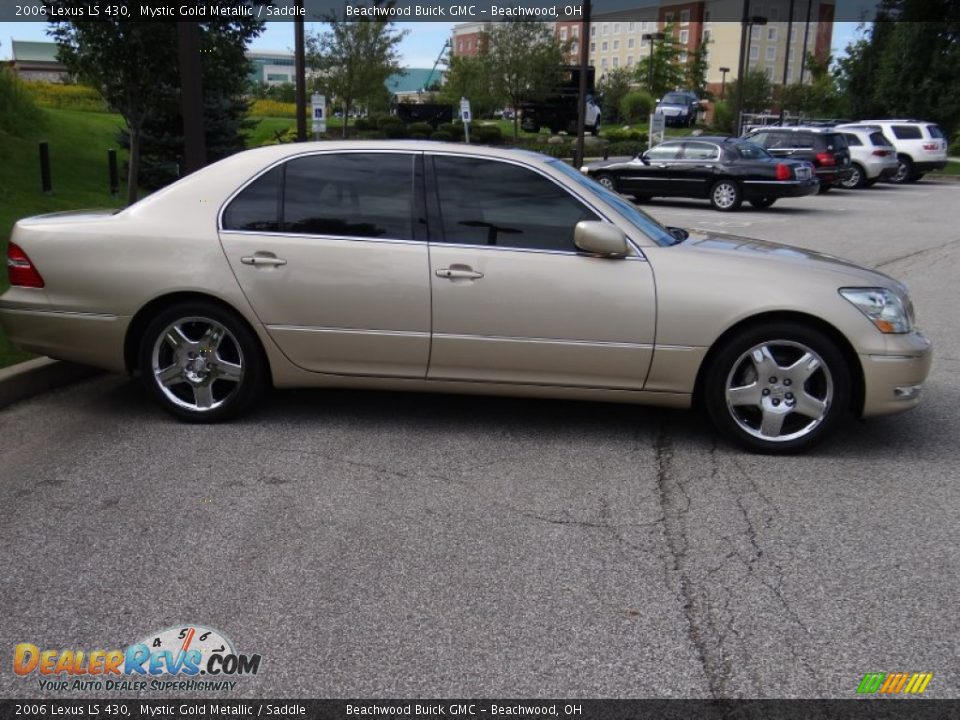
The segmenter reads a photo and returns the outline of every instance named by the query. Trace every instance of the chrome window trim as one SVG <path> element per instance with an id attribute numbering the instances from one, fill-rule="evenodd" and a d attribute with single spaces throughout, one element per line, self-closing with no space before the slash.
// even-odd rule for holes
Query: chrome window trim
<path id="1" fill-rule="evenodd" d="M 375 242 L 391 244 L 401 244 L 424 245 L 428 243 L 424 240 L 389 238 L 371 237 L 299 233 L 280 231 L 231 230 L 220 229 L 218 233 L 225 234 L 252 235 L 297 238 L 305 238 L 331 240 L 341 240 L 355 242 Z"/>

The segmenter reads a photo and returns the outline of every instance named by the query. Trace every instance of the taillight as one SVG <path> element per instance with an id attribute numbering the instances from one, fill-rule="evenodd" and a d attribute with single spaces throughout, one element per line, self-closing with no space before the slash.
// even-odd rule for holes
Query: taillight
<path id="1" fill-rule="evenodd" d="M 781 181 L 790 180 L 792 176 L 790 168 L 786 165 L 782 163 L 778 163 L 776 167 L 776 179 Z"/>
<path id="2" fill-rule="evenodd" d="M 832 153 L 828 152 L 821 152 L 816 154 L 816 159 L 819 165 L 824 166 L 833 166 L 836 164 L 835 159 Z"/>
<path id="3" fill-rule="evenodd" d="M 891 151 L 887 150 L 881 150 L 877 149 L 879 150 L 874 150 L 872 151 L 872 155 L 881 157 L 885 157 L 891 154 Z"/>
<path id="4" fill-rule="evenodd" d="M 44 288 L 43 279 L 25 252 L 17 245 L 12 242 L 8 244 L 7 256 L 8 278 L 11 286 L 38 288 Z"/>
<path id="5" fill-rule="evenodd" d="M 923 143 L 923 149 L 929 151 L 934 151 L 939 149 L 940 147 L 939 143 Z"/>

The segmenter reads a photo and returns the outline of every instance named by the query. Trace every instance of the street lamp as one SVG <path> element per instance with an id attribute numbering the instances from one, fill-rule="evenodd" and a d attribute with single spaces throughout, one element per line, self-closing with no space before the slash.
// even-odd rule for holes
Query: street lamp
<path id="1" fill-rule="evenodd" d="M 653 65 L 654 43 L 656 41 L 662 41 L 666 38 L 666 34 L 662 32 L 656 32 L 652 33 L 642 33 L 642 41 L 649 41 L 650 45 L 650 52 L 648 58 L 648 85 L 651 93 L 653 93 Z"/>
<path id="2" fill-rule="evenodd" d="M 720 67 L 719 70 L 722 74 L 721 92 L 721 96 L 720 98 L 723 102 L 725 95 L 725 82 L 726 74 L 731 71 L 729 67 Z"/>
<path id="3" fill-rule="evenodd" d="M 743 92 L 745 72 L 745 65 L 749 68 L 748 58 L 750 41 L 752 37 L 752 30 L 754 25 L 764 25 L 768 22 L 766 17 L 754 15 L 749 15 L 749 8 L 750 0 L 744 0 L 744 9 L 741 24 L 741 39 L 739 51 L 736 106 L 733 120 L 734 124 L 733 130 L 736 135 L 740 134 L 742 126 Z"/>

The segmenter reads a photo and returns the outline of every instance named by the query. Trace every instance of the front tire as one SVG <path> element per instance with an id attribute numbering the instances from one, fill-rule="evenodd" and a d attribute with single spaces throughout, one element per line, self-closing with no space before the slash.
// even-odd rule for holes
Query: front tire
<path id="1" fill-rule="evenodd" d="M 142 378 L 148 390 L 165 410 L 181 420 L 192 422 L 212 423 L 235 417 L 247 409 L 259 398 L 267 383 L 267 363 L 258 339 L 245 322 L 234 313 L 214 303 L 199 301 L 176 304 L 159 313 L 145 329 L 139 351 L 139 362 Z"/>
<path id="2" fill-rule="evenodd" d="M 738 210 L 742 203 L 742 193 L 739 186 L 735 181 L 725 179 L 717 182 L 713 185 L 710 191 L 710 203 L 715 210 L 726 212 Z"/>
<path id="3" fill-rule="evenodd" d="M 730 440 L 753 451 L 771 454 L 786 454 L 805 451 L 831 432 L 850 405 L 851 375 L 843 354 L 832 339 L 815 328 L 796 322 L 763 323 L 749 328 L 735 335 L 720 348 L 707 370 L 703 387 L 706 408 L 716 428 Z"/>
<path id="4" fill-rule="evenodd" d="M 599 184 L 605 188 L 614 192 L 619 192 L 618 187 L 617 179 L 613 176 L 609 174 L 599 174 L 596 179 Z"/>

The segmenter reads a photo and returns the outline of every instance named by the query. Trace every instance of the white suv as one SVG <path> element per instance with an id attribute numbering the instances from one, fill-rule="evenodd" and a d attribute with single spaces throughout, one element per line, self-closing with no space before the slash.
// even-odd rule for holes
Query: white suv
<path id="1" fill-rule="evenodd" d="M 918 181 L 926 172 L 943 169 L 947 163 L 947 142 L 940 128 L 935 123 L 896 119 L 894 120 L 866 120 L 848 125 L 839 125 L 838 129 L 843 130 L 851 126 L 857 127 L 872 126 L 879 128 L 896 149 L 899 166 L 897 172 L 890 180 L 896 183 L 909 183 Z"/>
<path id="2" fill-rule="evenodd" d="M 847 141 L 851 158 L 851 174 L 840 182 L 841 186 L 848 189 L 856 189 L 874 185 L 878 181 L 892 179 L 898 171 L 899 164 L 895 148 L 886 138 L 878 126 L 844 126 L 840 131 Z"/>

